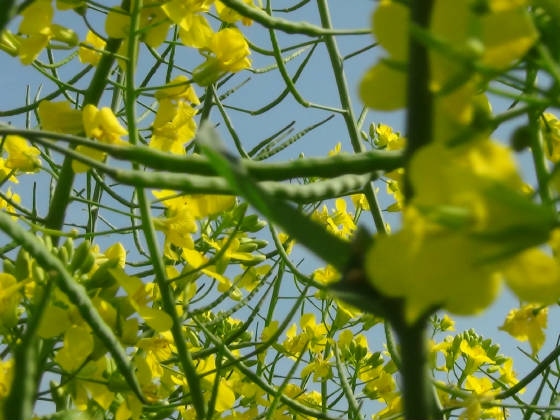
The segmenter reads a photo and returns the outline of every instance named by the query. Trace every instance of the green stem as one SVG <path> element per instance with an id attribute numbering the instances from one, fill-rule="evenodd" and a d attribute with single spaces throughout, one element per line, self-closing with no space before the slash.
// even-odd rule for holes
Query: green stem
<path id="1" fill-rule="evenodd" d="M 347 82 L 343 67 L 343 60 L 341 56 L 334 36 L 325 36 L 325 41 L 339 93 L 340 100 L 342 108 L 346 111 L 343 115 L 354 152 L 359 153 L 364 152 L 365 148 L 360 139 L 360 135 L 351 101 Z M 368 183 L 364 188 L 364 192 L 370 208 L 377 231 L 381 233 L 386 233 L 386 228 L 375 192 L 374 187 L 372 183 Z M 332 26 L 327 0 L 318 0 L 317 3 L 323 27 L 331 30 Z"/>
<path id="2" fill-rule="evenodd" d="M 10 393 L 6 399 L 3 416 L 8 419 L 23 420 L 32 418 L 38 384 L 37 368 L 38 360 L 38 353 L 40 342 L 36 334 L 39 325 L 43 314 L 49 300 L 52 289 L 53 280 L 49 279 L 44 290 L 40 301 L 31 316 L 27 324 L 27 328 L 23 336 L 14 353 L 15 367 Z"/>
<path id="3" fill-rule="evenodd" d="M 179 359 L 188 384 L 193 405 L 198 418 L 202 419 L 206 418 L 206 404 L 203 397 L 199 379 L 182 331 L 181 321 L 177 313 L 175 305 L 175 298 L 166 278 L 164 263 L 161 256 L 153 223 L 151 216 L 150 205 L 143 187 L 136 187 L 136 191 L 141 215 L 144 233 L 154 268 L 155 276 L 161 296 L 163 308 L 170 316 L 172 320 L 171 332 L 173 336 Z M 136 124 L 136 112 L 135 107 L 137 91 L 135 89 L 135 68 L 137 59 L 139 35 L 138 31 L 143 0 L 133 0 L 131 11 L 130 31 L 128 49 L 128 59 L 126 71 L 126 101 L 125 105 L 129 132 L 129 142 L 134 145 L 138 142 L 138 132 Z M 138 170 L 140 165 L 133 163 L 133 169 Z"/>
<path id="4" fill-rule="evenodd" d="M 141 401 L 145 401 L 139 384 L 135 376 L 125 351 L 111 329 L 105 323 L 95 308 L 83 286 L 78 283 L 68 272 L 61 260 L 56 257 L 29 232 L 12 220 L 10 216 L 0 211 L 0 229 L 22 246 L 38 263 L 44 270 L 51 270 L 58 274 L 55 278 L 60 289 L 77 308 L 81 316 L 91 328 L 94 335 L 98 337 L 111 354 L 117 367 L 132 390 Z"/>
<path id="5" fill-rule="evenodd" d="M 429 87 L 430 77 L 428 52 L 424 46 L 414 35 L 410 34 L 409 41 L 408 79 L 407 96 L 407 121 L 406 125 L 407 139 L 407 146 L 405 152 L 405 157 L 408 161 L 416 151 L 432 140 L 433 115 L 432 111 L 433 101 Z M 428 27 L 434 0 L 412 0 L 410 3 L 411 25 L 424 29 Z M 411 199 L 413 192 L 405 170 L 405 195 L 407 199 Z"/>
<path id="6" fill-rule="evenodd" d="M 538 108 L 533 108 L 528 111 L 529 123 L 529 139 L 532 152 L 532 156 L 539 188 L 539 194 L 543 204 L 548 205 L 552 204 L 552 197 L 549 185 L 549 176 L 544 148 L 544 142 L 540 126 L 539 120 L 542 114 L 542 110 Z M 533 88 L 536 82 L 537 76 L 537 69 L 531 66 L 527 71 L 527 78 L 526 82 L 528 93 L 532 93 Z"/>
<path id="7" fill-rule="evenodd" d="M 67 156 L 64 160 L 57 185 L 52 198 L 48 213 L 45 219 L 45 225 L 49 228 L 60 230 L 63 226 L 65 214 L 70 201 L 70 196 L 75 177 L 75 173 L 72 169 L 72 159 Z M 84 105 L 91 104 L 96 105 L 99 101 L 106 85 L 109 73 L 114 61 L 114 56 L 111 54 L 104 54 L 100 60 L 97 67 L 91 82 L 84 96 Z M 121 40 L 109 39 L 105 49 L 109 53 L 116 53 L 121 43 Z M 56 238 L 54 240 L 56 245 Z"/>
<path id="8" fill-rule="evenodd" d="M 431 419 L 435 415 L 436 407 L 431 381 L 431 375 L 427 365 L 426 318 L 423 317 L 412 325 L 408 324 L 403 314 L 398 318 L 393 320 L 393 326 L 399 338 L 401 353 L 401 371 L 402 375 L 405 418 L 410 419 Z M 407 147 L 405 151 L 405 158 L 409 161 L 415 152 L 432 140 L 433 99 L 429 87 L 430 79 L 429 58 L 427 49 L 411 30 L 409 35 L 408 74 L 407 99 Z M 409 2 L 410 12 L 410 27 L 428 28 L 433 4 L 433 0 L 413 0 Z M 410 200 L 414 194 L 407 175 L 409 171 L 405 171 L 405 197 Z"/>
<path id="9" fill-rule="evenodd" d="M 335 35 L 352 35 L 371 34 L 370 28 L 364 29 L 338 30 L 331 29 L 327 29 L 305 22 L 294 22 L 287 20 L 273 17 L 256 7 L 251 6 L 240 0 L 223 0 L 222 3 L 234 10 L 243 16 L 251 19 L 270 29 L 277 29 L 292 34 L 302 34 L 310 36 Z"/>
<path id="10" fill-rule="evenodd" d="M 423 319 L 410 326 L 403 322 L 395 326 L 396 331 L 399 338 L 401 351 L 401 370 L 403 386 L 403 395 L 405 419 L 432 419 L 434 415 L 434 400 L 431 381 L 431 375 L 428 369 L 427 362 L 427 344 L 425 335 L 426 327 L 424 319 Z"/>
<path id="11" fill-rule="evenodd" d="M 334 350 L 337 370 L 339 375 L 339 381 L 340 379 L 342 389 L 347 399 L 349 406 L 356 415 L 359 420 L 363 420 L 363 417 L 361 413 L 360 407 L 356 400 L 352 389 L 349 384 L 340 359 L 340 352 L 336 343 L 334 345 Z"/>

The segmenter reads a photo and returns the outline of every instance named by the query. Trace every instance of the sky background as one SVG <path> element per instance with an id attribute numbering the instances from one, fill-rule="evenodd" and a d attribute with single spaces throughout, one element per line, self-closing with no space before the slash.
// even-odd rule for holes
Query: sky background
<path id="1" fill-rule="evenodd" d="M 265 114 L 257 117 L 231 110 L 229 114 L 246 150 L 294 120 L 298 131 L 329 116 L 328 112 L 302 107 L 289 95 L 281 104 Z M 516 346 L 530 352 L 529 343 L 520 343 L 498 329 L 510 309 L 517 306 L 517 299 L 505 287 L 500 298 L 480 316 L 455 317 L 457 332 L 473 328 L 480 334 L 502 345 L 502 353 L 514 358 L 514 368 L 521 377 L 533 367 L 534 363 L 521 353 Z M 33 99 L 40 89 L 40 98 L 55 90 L 54 85 L 30 66 L 24 67 L 17 60 L 0 51 L 1 76 L 0 81 L 0 112 L 24 105 L 27 91 Z M 230 80 L 220 91 L 224 92 L 250 77 L 250 81 L 225 100 L 224 104 L 254 110 L 268 103 L 285 88 L 278 71 L 259 74 L 243 71 Z M 296 86 L 304 98 L 312 102 L 339 107 L 338 94 L 326 48 L 322 45 L 317 49 Z M 340 141 L 344 152 L 353 152 L 342 116 L 336 115 L 333 119 L 310 133 L 270 160 L 282 160 L 295 158 L 302 153 L 306 156 L 324 156 Z M 329 4 L 335 28 L 365 28 L 370 26 L 370 18 L 376 3 L 369 0 L 331 0 Z M 383 51 L 377 48 L 345 61 L 345 70 L 356 116 L 361 112 L 362 105 L 357 95 L 357 88 L 360 78 Z M 12 189 L 20 195 L 25 206 L 31 207 L 31 182 L 37 182 L 40 214 L 46 214 L 49 186 L 46 176 L 20 176 L 20 185 L 13 185 Z M 382 123 L 390 125 L 397 131 L 404 132 L 404 112 L 384 113 L 370 111 L 363 126 L 366 130 L 370 123 Z M 371 44 L 374 40 L 370 35 L 360 36 L 341 36 L 336 39 L 343 56 Z M 557 322 L 559 313 L 556 307 L 550 307 L 547 341 L 539 354 L 546 355 L 554 346 L 560 330 Z M 276 13 L 276 15 L 293 20 L 304 20 L 320 24 L 316 3 L 312 1 L 293 14 Z M 267 33 L 258 23 L 248 27 L 240 27 L 248 39 L 259 47 L 271 49 Z M 55 22 L 75 29 L 82 40 L 85 36 L 84 25 L 79 17 L 71 12 L 56 12 Z M 178 65 L 191 69 L 201 62 L 201 56 L 195 51 L 183 48 L 178 50 L 176 61 Z M 296 248 L 293 260 L 305 259 L 300 267 L 307 274 L 323 265 L 320 261 L 301 248 Z M 83 223 L 87 216 L 85 206 L 73 203 L 67 216 L 69 222 Z M 154 58 L 142 46 L 137 82 L 142 80 Z M 308 37 L 277 32 L 280 45 L 285 47 L 307 41 Z M 61 79 L 66 80 L 83 68 L 76 58 L 58 72 Z M 534 177 L 530 159 L 526 156 L 519 156 L 520 167 L 527 181 L 534 186 Z M 522 118 L 499 129 L 493 136 L 497 140 L 506 142 L 515 126 L 524 122 Z M 369 331 L 371 351 L 381 349 L 384 338 L 379 327 Z M 253 69 L 263 68 L 274 63 L 274 58 L 252 52 Z M 130 238 L 100 237 L 99 242 L 103 250 L 116 240 L 127 241 L 126 249 L 133 249 Z M 88 12 L 90 23 L 103 34 L 103 17 L 100 13 Z M 383 209 L 393 202 L 385 193 L 385 183 L 377 180 Z M 25 116 L 13 117 L 0 117 L 0 121 L 23 127 L 26 123 Z M 497 98 L 490 98 L 495 112 L 504 111 L 510 103 Z M 305 52 L 287 64 L 288 72 L 292 75 L 305 56 Z M 394 231 L 399 229 L 399 216 L 394 214 L 385 214 Z M 282 8 L 294 5 L 295 1 L 275 0 L 272 8 Z M 360 222 L 372 232 L 374 228 L 370 215 L 364 215 Z M 235 147 L 222 123 L 220 131 L 232 151 Z M 217 123 L 221 123 L 218 109 L 214 106 L 210 119 Z M 159 71 L 152 83 L 162 83 L 166 71 Z M 55 51 L 55 61 L 69 55 L 68 51 Z M 139 122 L 141 128 L 150 127 L 150 116 Z M 77 187 L 84 185 L 86 175 L 78 175 Z M 112 221 L 130 224 L 127 220 L 112 216 Z M 76 86 L 86 87 L 90 74 Z M 30 115 L 30 126 L 35 127 L 37 123 L 34 116 Z M 291 286 L 284 291 L 287 295 L 297 291 Z M 109 105 L 109 97 L 105 94 L 101 104 Z M 142 98 L 143 103 L 150 104 L 153 98 Z M 17 21 L 11 25 L 12 31 L 17 29 Z M 46 62 L 46 56 L 44 52 L 39 59 Z M 116 3 L 100 0 L 110 6 Z M 238 312 L 237 317 L 243 320 L 243 314 Z M 199 95 L 203 93 L 202 89 L 196 88 Z M 173 77 L 181 73 L 175 70 Z M 529 392 L 524 399 L 533 395 Z M 138 115 L 143 112 L 139 106 Z"/>

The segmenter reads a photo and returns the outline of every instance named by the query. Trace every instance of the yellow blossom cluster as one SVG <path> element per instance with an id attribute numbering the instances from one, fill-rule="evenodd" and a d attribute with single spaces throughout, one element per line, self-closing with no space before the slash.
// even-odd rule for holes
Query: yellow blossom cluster
<path id="1" fill-rule="evenodd" d="M 454 313 L 465 314 L 476 313 L 490 304 L 498 293 L 502 278 L 525 302 L 553 303 L 560 295 L 560 267 L 557 261 L 536 246 L 547 242 L 554 220 L 554 215 L 549 208 L 535 203 L 526 194 L 509 149 L 489 139 L 486 130 L 479 130 L 460 144 L 453 143 L 456 133 L 474 124 L 476 116 L 489 111 L 488 100 L 479 92 L 485 73 L 462 66 L 455 53 L 466 50 L 475 40 L 482 48 L 478 55 L 463 58 L 481 67 L 497 71 L 505 69 L 524 55 L 536 40 L 536 31 L 524 6 L 511 3 L 508 7 L 490 8 L 484 12 L 475 11 L 470 1 L 435 0 L 428 34 L 440 47 L 428 46 L 431 73 L 430 88 L 434 97 L 433 121 L 434 131 L 432 141 L 413 155 L 408 167 L 408 176 L 413 197 L 404 209 L 402 229 L 393 235 L 377 237 L 367 257 L 367 268 L 372 284 L 386 295 L 403 297 L 406 301 L 407 318 L 411 322 L 430 308 L 442 306 Z M 397 109 L 404 106 L 406 75 L 398 64 L 406 59 L 408 48 L 407 28 L 409 20 L 409 8 L 398 1 L 382 1 L 373 18 L 373 30 L 377 39 L 389 54 L 389 58 L 383 59 L 368 72 L 362 81 L 361 94 L 366 104 L 377 109 Z M 391 89 L 391 95 L 383 94 L 384 89 Z"/>

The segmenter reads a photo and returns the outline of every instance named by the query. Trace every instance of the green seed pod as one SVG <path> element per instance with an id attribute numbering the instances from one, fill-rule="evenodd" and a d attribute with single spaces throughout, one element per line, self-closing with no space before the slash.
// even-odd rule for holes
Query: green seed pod
<path id="1" fill-rule="evenodd" d="M 257 245 L 248 238 L 241 238 L 240 242 L 241 242 L 237 250 L 237 251 L 242 252 L 252 252 L 258 249 Z"/>
<path id="2" fill-rule="evenodd" d="M 371 123 L 369 126 L 369 137 L 372 139 L 374 139 L 376 135 L 376 128 L 374 123 Z"/>
<path id="3" fill-rule="evenodd" d="M 84 241 L 76 248 L 69 267 L 70 272 L 75 272 L 80 267 L 81 267 L 90 252 L 91 245 L 89 241 Z"/>
<path id="4" fill-rule="evenodd" d="M 254 254 L 256 255 L 252 255 L 253 259 L 248 261 L 243 260 L 243 261 L 232 259 L 232 261 L 236 262 L 241 263 L 246 266 L 252 266 L 257 265 L 261 263 L 266 260 L 266 256 L 261 254 Z"/>
<path id="5" fill-rule="evenodd" d="M 3 261 L 3 271 L 8 274 L 15 275 L 15 267 L 14 263 L 10 260 L 6 258 Z"/>
<path id="6" fill-rule="evenodd" d="M 70 259 L 71 260 L 74 254 L 74 242 L 72 238 L 70 237 L 69 236 L 63 244 L 62 247 L 64 247 L 66 250 Z"/>
<path id="7" fill-rule="evenodd" d="M 200 343 L 198 337 L 192 328 L 188 328 L 186 333 L 187 337 L 187 338 L 194 347 L 199 347 L 200 345 Z"/>
<path id="8" fill-rule="evenodd" d="M 68 252 L 66 248 L 64 247 L 62 247 L 58 249 L 58 258 L 62 261 L 64 265 L 68 265 L 68 264 L 70 260 Z"/>
<path id="9" fill-rule="evenodd" d="M 22 248 L 19 252 L 16 258 L 14 275 L 18 281 L 22 281 L 28 278 L 30 274 L 30 264 L 31 260 L 29 254 Z"/>
<path id="10" fill-rule="evenodd" d="M 51 252 L 53 251 L 53 243 L 51 238 L 50 235 L 45 234 L 43 238 L 44 240 L 45 247 Z"/>
<path id="11" fill-rule="evenodd" d="M 244 202 L 243 202 L 233 209 L 232 214 L 232 218 L 235 220 L 237 220 L 243 216 L 246 212 L 248 208 L 248 203 Z"/>
<path id="12" fill-rule="evenodd" d="M 35 261 L 32 265 L 32 270 L 31 268 L 32 273 L 32 277 L 34 281 L 38 284 L 42 284 L 45 282 L 46 274 L 42 267 L 38 264 Z"/>
<path id="13" fill-rule="evenodd" d="M 360 134 L 363 140 L 367 142 L 368 140 L 369 142 L 369 138 L 367 133 L 363 130 L 362 131 L 361 129 Z"/>
<path id="14" fill-rule="evenodd" d="M 267 247 L 269 244 L 269 242 L 265 240 L 257 239 L 256 239 L 251 240 L 257 245 L 257 249 L 261 249 Z"/>
<path id="15" fill-rule="evenodd" d="M 93 267 L 95 263 L 95 258 L 94 254 L 91 251 L 87 253 L 86 257 L 81 266 L 78 267 L 78 271 L 85 274 L 89 272 Z"/>
<path id="16" fill-rule="evenodd" d="M 259 219 L 257 215 L 253 214 L 245 217 L 242 222 L 240 228 L 242 231 L 255 233 L 259 231 L 268 224 L 263 220 Z"/>
<path id="17" fill-rule="evenodd" d="M 110 274 L 109 270 L 118 266 L 118 259 L 112 259 L 102 264 L 95 272 L 89 280 L 86 280 L 85 285 L 87 289 L 102 288 L 107 288 L 112 286 L 115 282 L 114 277 Z"/>
<path id="18" fill-rule="evenodd" d="M 56 410 L 57 412 L 62 411 L 68 408 L 67 403 L 67 399 L 63 388 L 59 386 L 59 384 L 51 380 L 49 384 L 52 399 L 55 404 Z"/>

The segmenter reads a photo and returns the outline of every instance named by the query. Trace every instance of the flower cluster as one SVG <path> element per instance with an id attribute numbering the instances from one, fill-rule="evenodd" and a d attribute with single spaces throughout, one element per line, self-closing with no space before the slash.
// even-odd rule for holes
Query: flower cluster
<path id="1" fill-rule="evenodd" d="M 524 6 L 512 4 L 508 7 L 492 7 L 482 12 L 473 9 L 471 2 L 437 0 L 434 5 L 429 31 L 426 35 L 435 44 L 430 49 L 431 88 L 434 98 L 434 133 L 431 143 L 414 153 L 408 167 L 410 187 L 414 195 L 404 210 L 402 229 L 394 235 L 377 237 L 368 255 L 367 268 L 372 284 L 388 296 L 405 297 L 408 317 L 411 322 L 431 307 L 442 306 L 454 313 L 469 314 L 479 312 L 493 301 L 503 277 L 518 296 L 525 301 L 550 304 L 560 297 L 560 275 L 558 262 L 538 247 L 547 241 L 555 219 L 554 213 L 549 207 L 535 203 L 526 193 L 509 149 L 489 139 L 486 130 L 473 130 L 480 115 L 489 112 L 486 98 L 479 91 L 484 81 L 484 69 L 503 70 L 522 57 L 536 40 L 536 32 Z M 381 91 L 393 82 L 398 85 L 390 88 L 404 92 L 405 75 L 396 64 L 406 59 L 408 38 L 402 28 L 408 26 L 408 7 L 398 2 L 383 1 L 373 16 L 374 34 L 391 57 L 383 60 L 367 73 L 362 82 L 361 93 L 366 104 L 378 109 L 396 109 L 405 106 L 404 95 L 391 94 L 392 102 L 385 103 Z M 475 57 L 466 57 L 473 65 L 466 70 L 454 54 L 476 41 L 481 45 L 481 53 Z M 459 144 L 455 140 L 457 134 L 468 129 L 473 133 Z M 507 22 L 511 32 L 502 32 L 500 22 Z"/>

